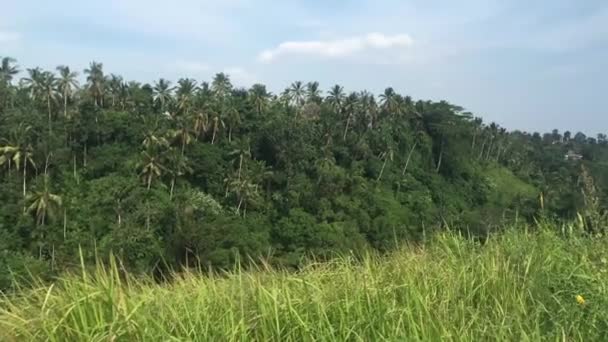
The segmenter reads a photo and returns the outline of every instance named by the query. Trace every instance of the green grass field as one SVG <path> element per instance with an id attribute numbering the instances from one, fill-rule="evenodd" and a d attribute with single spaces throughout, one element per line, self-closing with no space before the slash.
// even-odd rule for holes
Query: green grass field
<path id="1" fill-rule="evenodd" d="M 227 274 L 206 276 L 184 274 L 170 284 L 156 284 L 150 279 L 121 277 L 115 263 L 91 273 L 67 275 L 53 284 L 20 290 L 3 298 L 0 303 L 0 340 L 7 341 L 365 341 L 459 340 L 472 341 L 497 340 L 524 341 L 528 340 L 581 341 L 604 340 L 608 334 L 608 239 L 603 237 L 585 237 L 572 231 L 572 227 L 552 227 L 541 224 L 533 230 L 513 229 L 492 237 L 483 244 L 452 233 L 438 233 L 421 246 L 406 246 L 388 256 L 371 256 L 359 259 L 344 257 L 328 263 L 311 264 L 297 273 L 259 268 L 241 272 L 238 268 Z"/>

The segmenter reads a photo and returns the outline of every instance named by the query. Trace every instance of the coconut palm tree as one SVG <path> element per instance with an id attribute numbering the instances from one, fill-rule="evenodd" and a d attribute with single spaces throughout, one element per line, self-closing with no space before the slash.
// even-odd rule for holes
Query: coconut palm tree
<path id="1" fill-rule="evenodd" d="M 343 140 L 346 141 L 347 134 L 354 116 L 357 110 L 358 102 L 358 97 L 357 93 L 353 92 L 345 99 L 344 104 L 344 109 L 343 111 L 346 119 L 345 128 L 343 136 Z"/>
<path id="2" fill-rule="evenodd" d="M 26 90 L 31 99 L 36 100 L 40 100 L 43 92 L 41 84 L 42 82 L 42 75 L 43 71 L 38 67 L 34 68 L 28 68 L 27 70 L 28 76 L 21 79 L 20 83 L 22 87 Z"/>
<path id="3" fill-rule="evenodd" d="M 258 115 L 260 115 L 268 106 L 270 95 L 267 91 L 265 86 L 261 84 L 254 84 L 249 91 L 249 95 L 252 103 Z"/>
<path id="4" fill-rule="evenodd" d="M 49 176 L 44 174 L 44 184 L 42 189 L 29 194 L 26 197 L 26 201 L 29 205 L 26 211 L 35 215 L 37 224 L 39 226 L 43 226 L 47 223 L 47 218 L 53 218 L 58 209 L 62 206 L 62 199 L 59 195 L 51 193 L 49 187 Z"/>
<path id="5" fill-rule="evenodd" d="M 238 161 L 237 177 L 240 181 L 243 169 L 246 165 L 245 162 L 247 157 L 247 160 L 251 158 L 251 150 L 250 146 L 249 141 L 244 139 L 245 140 L 240 140 L 235 142 L 235 148 L 228 154 L 231 156 L 235 156 L 232 163 L 236 164 Z"/>
<path id="6" fill-rule="evenodd" d="M 234 101 L 231 101 L 227 109 L 226 114 L 226 118 L 225 122 L 228 127 L 228 139 L 230 143 L 232 140 L 232 135 L 233 129 L 238 128 L 238 127 L 241 123 L 241 118 L 239 110 L 235 107 Z"/>
<path id="7" fill-rule="evenodd" d="M 117 101 L 120 103 L 119 99 L 121 98 L 121 93 L 123 89 L 124 82 L 122 77 L 118 75 L 111 74 L 107 81 L 107 85 L 108 89 L 111 99 L 111 105 L 114 109 Z M 123 104 L 122 108 L 124 111 L 124 105 L 126 105 L 126 98 Z M 127 97 L 126 92 L 123 97 Z"/>
<path id="8" fill-rule="evenodd" d="M 236 211 L 238 215 L 243 207 L 243 215 L 245 215 L 248 202 L 255 200 L 259 196 L 258 185 L 252 182 L 247 174 L 243 174 L 239 175 L 234 174 L 224 180 L 226 185 L 226 197 L 229 193 L 233 193 L 235 195 L 237 202 L 237 206 Z"/>
<path id="9" fill-rule="evenodd" d="M 385 151 L 380 154 L 379 158 L 383 160 L 383 164 L 379 175 L 376 181 L 380 181 L 383 175 L 387 162 L 388 160 L 393 161 L 393 149 L 389 146 L 386 151 Z"/>
<path id="10" fill-rule="evenodd" d="M 84 72 L 87 76 L 88 89 L 90 93 L 94 100 L 96 106 L 100 107 L 104 107 L 104 95 L 106 79 L 103 72 L 103 64 L 94 61 L 90 63 L 89 68 L 85 69 Z"/>
<path id="11" fill-rule="evenodd" d="M 39 230 L 46 225 L 49 219 L 54 219 L 63 204 L 62 197 L 51 192 L 49 186 L 49 177 L 45 173 L 43 186 L 41 190 L 28 194 L 25 200 L 27 207 L 26 211 L 34 216 L 36 220 L 36 224 Z M 39 257 L 42 258 L 42 251 L 45 232 L 41 229 L 40 233 L 39 250 Z"/>
<path id="12" fill-rule="evenodd" d="M 302 82 L 300 81 L 296 81 L 291 84 L 287 91 L 291 104 L 297 107 L 301 107 L 304 103 L 306 92 Z"/>
<path id="13" fill-rule="evenodd" d="M 328 96 L 326 97 L 326 101 L 334 111 L 339 113 L 342 109 L 345 98 L 344 88 L 342 86 L 335 84 L 328 93 Z"/>
<path id="14" fill-rule="evenodd" d="M 224 73 L 219 73 L 214 76 L 211 86 L 211 89 L 215 96 L 216 96 L 220 99 L 223 99 L 229 95 L 233 87 L 231 83 L 230 79 L 228 75 Z"/>
<path id="15" fill-rule="evenodd" d="M 71 98 L 73 94 L 78 88 L 79 84 L 77 79 L 78 73 L 70 70 L 69 66 L 58 66 L 57 68 L 60 77 L 57 82 L 58 89 L 63 99 L 64 105 L 64 117 L 67 118 L 68 117 L 67 108 L 68 102 Z"/>
<path id="16" fill-rule="evenodd" d="M 199 139 L 203 133 L 207 132 L 209 128 L 210 122 L 209 116 L 207 108 L 203 108 L 195 113 L 192 118 L 193 130 L 197 139 Z"/>
<path id="17" fill-rule="evenodd" d="M 147 129 L 144 134 L 144 138 L 141 144 L 148 150 L 149 150 L 161 147 L 165 147 L 169 145 L 169 144 L 165 137 L 162 136 L 156 127 L 152 127 L 154 128 Z"/>
<path id="18" fill-rule="evenodd" d="M 8 57 L 2 57 L 0 65 L 0 82 L 10 83 L 15 75 L 19 73 L 18 65 L 13 64 L 17 62 L 14 58 Z"/>
<path id="19" fill-rule="evenodd" d="M 184 176 L 186 174 L 192 173 L 192 168 L 190 167 L 190 163 L 187 157 L 183 155 L 173 149 L 169 155 L 169 159 L 170 167 L 168 168 L 168 172 L 171 176 L 170 195 L 170 199 L 173 199 L 175 185 L 178 177 Z"/>
<path id="20" fill-rule="evenodd" d="M 185 152 L 185 147 L 193 142 L 195 138 L 191 129 L 189 123 L 187 123 L 185 118 L 179 118 L 177 121 L 177 126 L 178 128 L 169 132 L 169 135 L 179 143 L 181 147 L 181 155 L 184 156 Z"/>
<path id="21" fill-rule="evenodd" d="M 309 102 L 313 102 L 318 104 L 320 103 L 322 98 L 321 97 L 322 92 L 319 87 L 319 83 L 315 81 L 316 82 L 308 82 L 306 85 L 306 101 Z"/>
<path id="22" fill-rule="evenodd" d="M 194 99 L 195 92 L 197 88 L 195 80 L 187 78 L 183 78 L 178 81 L 178 86 L 176 92 L 177 102 L 179 110 L 187 114 L 188 114 Z"/>
<path id="23" fill-rule="evenodd" d="M 165 105 L 172 100 L 172 94 L 173 88 L 170 86 L 171 82 L 162 78 L 157 82 L 156 82 L 153 88 L 153 97 L 154 101 L 160 104 L 161 113 L 165 111 Z"/>
<path id="24" fill-rule="evenodd" d="M 384 93 L 380 95 L 381 103 L 382 107 L 387 113 L 392 114 L 396 114 L 398 107 L 399 104 L 398 99 L 398 94 L 394 91 L 395 90 L 391 87 L 385 89 Z"/>
<path id="25" fill-rule="evenodd" d="M 23 185 L 23 196 L 26 197 L 27 181 L 27 168 L 29 164 L 35 168 L 37 167 L 33 159 L 33 149 L 32 145 L 28 143 L 23 144 L 18 146 L 18 148 L 13 154 L 13 161 L 18 172 L 22 167 Z"/>
<path id="26" fill-rule="evenodd" d="M 48 125 L 49 137 L 52 133 L 52 103 L 54 103 L 57 97 L 57 80 L 52 72 L 44 71 L 41 76 L 39 85 L 42 96 L 45 100 L 47 106 L 48 114 Z"/>
<path id="27" fill-rule="evenodd" d="M 140 162 L 140 166 L 142 170 L 140 174 L 143 178 L 146 184 L 147 190 L 150 190 L 154 178 L 160 178 L 163 172 L 167 170 L 163 164 L 162 159 L 159 153 L 155 153 L 155 151 L 143 151 L 142 154 L 142 161 Z"/>
<path id="28" fill-rule="evenodd" d="M 214 113 L 213 119 L 212 120 L 213 130 L 211 144 L 214 144 L 215 141 L 218 133 L 220 129 L 225 127 L 225 123 L 221 118 L 219 113 Z"/>

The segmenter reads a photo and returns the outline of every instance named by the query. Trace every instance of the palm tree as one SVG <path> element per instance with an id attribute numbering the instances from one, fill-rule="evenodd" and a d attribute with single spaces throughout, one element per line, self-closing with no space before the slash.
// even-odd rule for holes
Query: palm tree
<path id="1" fill-rule="evenodd" d="M 334 85 L 329 92 L 327 98 L 326 96 L 326 101 L 334 111 L 339 112 L 342 110 L 343 103 L 345 99 L 345 95 L 343 87 L 339 85 Z"/>
<path id="2" fill-rule="evenodd" d="M 233 102 L 232 100 L 227 110 L 226 115 L 226 123 L 228 127 L 228 139 L 230 143 L 232 140 L 232 133 L 233 129 L 237 128 L 241 123 L 241 119 L 239 110 L 236 107 Z"/>
<path id="3" fill-rule="evenodd" d="M 193 115 L 193 129 L 198 140 L 201 136 L 201 134 L 207 132 L 209 128 L 209 117 L 208 112 L 205 107 L 201 110 L 200 110 Z"/>
<path id="4" fill-rule="evenodd" d="M 178 129 L 173 130 L 169 133 L 172 138 L 176 139 L 179 143 L 181 147 L 181 155 L 184 156 L 185 152 L 185 147 L 193 142 L 194 137 L 188 123 L 187 124 L 186 119 L 181 118 L 177 120 Z"/>
<path id="5" fill-rule="evenodd" d="M 1 59 L 0 70 L 0 81 L 3 82 L 7 83 L 7 84 L 11 82 L 13 78 L 13 76 L 20 72 L 17 65 L 13 65 L 17 61 L 13 58 L 9 57 L 5 57 Z"/>
<path id="6" fill-rule="evenodd" d="M 160 155 L 155 153 L 151 153 L 145 150 L 142 154 L 142 160 L 140 164 L 142 170 L 140 174 L 143 178 L 147 187 L 147 190 L 150 190 L 152 182 L 155 177 L 159 179 L 163 172 L 166 171 L 166 167 L 162 164 Z"/>
<path id="7" fill-rule="evenodd" d="M 155 127 L 145 131 L 144 136 L 144 140 L 143 138 L 142 144 L 145 148 L 149 150 L 154 149 L 160 147 L 165 147 L 169 145 L 168 141 L 162 136 L 158 132 L 157 128 Z"/>
<path id="8" fill-rule="evenodd" d="M 63 99 L 64 105 L 64 117 L 67 118 L 68 116 L 67 111 L 67 107 L 68 101 L 71 97 L 76 89 L 78 89 L 78 80 L 76 79 L 79 73 L 71 71 L 68 66 L 58 66 L 57 69 L 59 73 L 60 77 L 57 83 L 60 92 Z"/>
<path id="9" fill-rule="evenodd" d="M 38 228 L 45 226 L 47 222 L 47 219 L 52 219 L 56 217 L 56 214 L 62 206 L 62 199 L 59 195 L 52 193 L 49 188 L 49 178 L 46 173 L 44 176 L 44 183 L 43 187 L 40 191 L 36 191 L 27 195 L 25 202 L 30 205 L 27 207 L 26 212 L 33 214 L 36 219 L 36 224 Z M 42 258 L 42 250 L 45 232 L 41 230 L 40 234 L 39 251 L 39 257 Z"/>
<path id="10" fill-rule="evenodd" d="M 48 126 L 49 136 L 51 136 L 52 130 L 52 102 L 56 101 L 57 89 L 57 80 L 52 72 L 46 71 L 42 73 L 40 88 L 46 101 L 48 112 Z"/>
<path id="11" fill-rule="evenodd" d="M 170 102 L 172 99 L 172 93 L 173 89 L 171 86 L 170 88 L 171 82 L 162 78 L 153 86 L 153 97 L 154 101 L 159 103 L 160 105 L 161 112 L 164 112 L 166 103 Z"/>
<path id="12" fill-rule="evenodd" d="M 219 114 L 220 113 L 215 113 L 215 114 L 212 120 L 213 122 L 213 131 L 211 144 L 214 144 L 217 134 L 219 131 L 219 129 L 225 127 L 225 123 L 224 122 L 221 118 Z"/>
<path id="13" fill-rule="evenodd" d="M 306 93 L 307 101 L 309 102 L 313 102 L 319 104 L 321 100 L 321 91 L 319 88 L 319 83 L 315 81 L 316 82 L 311 82 L 307 83 L 306 88 Z"/>
<path id="14" fill-rule="evenodd" d="M 290 87 L 288 88 L 287 93 L 289 97 L 290 102 L 297 107 L 301 107 L 304 103 L 305 96 L 306 92 L 304 88 L 303 84 L 301 81 L 297 81 L 292 83 Z"/>
<path id="15" fill-rule="evenodd" d="M 389 146 L 386 151 L 382 152 L 379 157 L 383 160 L 383 164 L 379 175 L 377 179 L 377 181 L 380 181 L 383 175 L 384 170 L 388 160 L 393 161 L 393 149 Z"/>
<path id="16" fill-rule="evenodd" d="M 405 175 L 410 162 L 412 156 L 422 137 L 422 132 L 417 132 L 415 138 L 415 140 L 410 149 L 407 156 L 406 161 L 406 162 L 402 171 L 402 176 L 404 176 Z"/>
<path id="17" fill-rule="evenodd" d="M 18 150 L 14 151 L 13 157 L 13 161 L 18 172 L 22 166 L 23 184 L 23 196 L 26 197 L 27 181 L 27 166 L 30 165 L 36 168 L 36 165 L 33 159 L 33 148 L 31 144 L 27 143 L 22 145 L 18 146 Z"/>
<path id="18" fill-rule="evenodd" d="M 170 199 L 173 199 L 174 190 L 177 178 L 192 172 L 188 158 L 184 156 L 182 151 L 182 154 L 178 153 L 174 150 L 169 155 L 169 161 L 171 165 L 168 171 L 172 177 L 171 179 L 170 192 Z"/>
<path id="19" fill-rule="evenodd" d="M 35 214 L 37 224 L 40 226 L 45 226 L 48 217 L 52 218 L 56 212 L 62 205 L 62 199 L 59 195 L 51 193 L 49 187 L 49 176 L 44 174 L 44 185 L 42 190 L 31 193 L 26 196 L 26 201 L 29 205 L 26 211 Z"/>
<path id="20" fill-rule="evenodd" d="M 250 98 L 253 105 L 256 111 L 259 116 L 262 112 L 262 111 L 266 109 L 268 105 L 268 101 L 270 97 L 270 93 L 268 93 L 265 86 L 261 84 L 254 84 L 251 88 L 249 92 Z"/>
<path id="21" fill-rule="evenodd" d="M 378 107 L 374 95 L 367 91 L 362 91 L 359 96 L 360 107 L 362 116 L 361 120 L 366 128 L 372 129 L 377 121 Z"/>
<path id="22" fill-rule="evenodd" d="M 357 93 L 353 92 L 345 99 L 344 104 L 344 113 L 346 117 L 345 129 L 343 136 L 343 140 L 346 141 L 347 134 L 352 121 L 353 117 L 356 112 L 358 103 L 358 97 Z"/>
<path id="23" fill-rule="evenodd" d="M 251 157 L 251 151 L 250 146 L 248 140 L 242 140 L 236 142 L 236 148 L 228 154 L 232 156 L 237 156 L 233 161 L 235 164 L 237 160 L 238 162 L 237 179 L 240 180 L 243 168 L 246 166 L 244 162 L 246 156 L 249 160 Z"/>
<path id="24" fill-rule="evenodd" d="M 23 196 L 25 199 L 27 184 L 27 168 L 28 164 L 35 168 L 36 164 L 33 160 L 33 148 L 30 142 L 30 138 L 32 127 L 21 123 L 11 132 L 11 138 L 10 142 L 6 139 L 3 140 L 7 143 L 4 146 L 0 147 L 1 159 L 5 161 L 0 163 L 1 166 L 4 162 L 8 163 L 9 169 L 13 164 L 19 172 L 22 168 L 23 182 Z"/>
<path id="25" fill-rule="evenodd" d="M 90 63 L 89 68 L 84 70 L 84 72 L 87 76 L 88 89 L 94 99 L 95 103 L 98 107 L 103 107 L 104 103 L 104 89 L 106 81 L 103 71 L 103 64 L 94 61 Z"/>
<path id="26" fill-rule="evenodd" d="M 176 91 L 176 95 L 179 109 L 187 114 L 188 114 L 190 108 L 193 100 L 196 89 L 197 89 L 195 80 L 187 78 L 183 78 L 178 81 L 178 86 Z"/>
<path id="27" fill-rule="evenodd" d="M 245 215 L 246 211 L 247 203 L 252 200 L 259 196 L 258 185 L 253 183 L 250 179 L 248 175 L 232 175 L 224 180 L 226 184 L 226 197 L 229 193 L 233 193 L 235 195 L 237 202 L 237 206 L 236 211 L 239 215 L 241 208 L 244 208 L 243 215 Z"/>
<path id="28" fill-rule="evenodd" d="M 384 110 L 390 114 L 396 114 L 398 107 L 399 104 L 398 99 L 398 94 L 396 94 L 393 88 L 391 87 L 385 89 L 384 93 L 380 95 L 381 103 L 382 106 Z"/>
<path id="29" fill-rule="evenodd" d="M 230 79 L 228 75 L 224 73 L 219 73 L 215 75 L 215 76 L 212 82 L 211 87 L 212 92 L 220 99 L 223 99 L 230 94 L 230 92 L 232 89 L 232 85 Z"/>
<path id="30" fill-rule="evenodd" d="M 22 86 L 27 92 L 32 99 L 37 100 L 41 97 L 42 92 L 41 88 L 42 76 L 43 71 L 38 67 L 30 69 L 27 69 L 28 77 L 21 78 L 21 82 Z"/>
<path id="31" fill-rule="evenodd" d="M 111 74 L 108 80 L 108 87 L 112 102 L 110 106 L 115 107 L 116 101 L 121 98 L 121 92 L 123 91 L 124 83 L 123 79 L 120 75 Z M 126 104 L 126 100 L 127 94 L 126 96 L 126 92 L 124 96 L 125 100 L 122 104 L 123 104 L 122 108 L 124 111 L 124 105 Z"/>

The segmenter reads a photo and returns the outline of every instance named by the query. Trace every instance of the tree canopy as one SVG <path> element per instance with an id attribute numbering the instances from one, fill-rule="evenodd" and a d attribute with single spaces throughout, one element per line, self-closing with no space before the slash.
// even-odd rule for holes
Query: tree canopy
<path id="1" fill-rule="evenodd" d="M 60 65 L 55 72 L 38 68 L 22 69 L 13 58 L 3 57 L 0 72 L 0 268 L 21 260 L 37 259 L 48 272 L 77 265 L 80 252 L 88 262 L 112 252 L 133 270 L 150 271 L 182 266 L 229 267 L 239 254 L 294 268 L 309 253 L 321 257 L 347 251 L 388 250 L 401 240 L 416 241 L 426 232 L 447 226 L 483 236 L 508 219 L 530 219 L 543 215 L 566 219 L 605 208 L 608 194 L 608 143 L 605 132 L 593 137 L 578 133 L 508 131 L 495 123 L 487 123 L 455 104 L 412 99 L 390 87 L 377 96 L 367 91 L 348 92 L 339 84 L 324 91 L 318 82 L 295 81 L 279 94 L 273 94 L 261 83 L 245 89 L 233 85 L 228 74 L 219 73 L 209 82 L 184 77 L 174 83 L 162 78 L 152 84 L 144 84 L 107 73 L 102 63 L 93 62 L 81 73 Z"/>

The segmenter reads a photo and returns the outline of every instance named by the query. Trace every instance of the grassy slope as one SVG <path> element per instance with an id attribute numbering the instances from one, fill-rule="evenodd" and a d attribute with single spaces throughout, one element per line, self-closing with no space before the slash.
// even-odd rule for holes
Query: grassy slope
<path id="1" fill-rule="evenodd" d="M 114 268 L 107 271 L 99 268 L 95 274 L 67 276 L 50 287 L 41 286 L 35 290 L 25 290 L 0 302 L 0 340 L 102 341 L 217 341 L 250 340 L 299 341 L 326 340 L 488 340 L 600 340 L 608 334 L 608 277 L 606 260 L 608 251 L 605 238 L 564 237 L 550 232 L 556 229 L 544 227 L 534 234 L 512 231 L 492 238 L 483 246 L 450 233 L 438 235 L 422 247 L 406 247 L 388 257 L 371 257 L 359 262 L 346 258 L 325 264 L 313 264 L 299 273 L 264 270 L 232 273 L 219 277 L 184 276 L 171 284 L 159 285 L 145 279 L 119 279 Z M 587 302 L 581 306 L 574 298 L 580 293 Z"/>
<path id="2" fill-rule="evenodd" d="M 521 180 L 506 168 L 498 166 L 494 166 L 483 171 L 490 185 L 492 195 L 490 199 L 492 204 L 501 205 L 506 205 L 510 204 L 512 200 L 519 196 L 523 198 L 533 198 L 538 195 L 537 189 L 531 185 Z"/>

